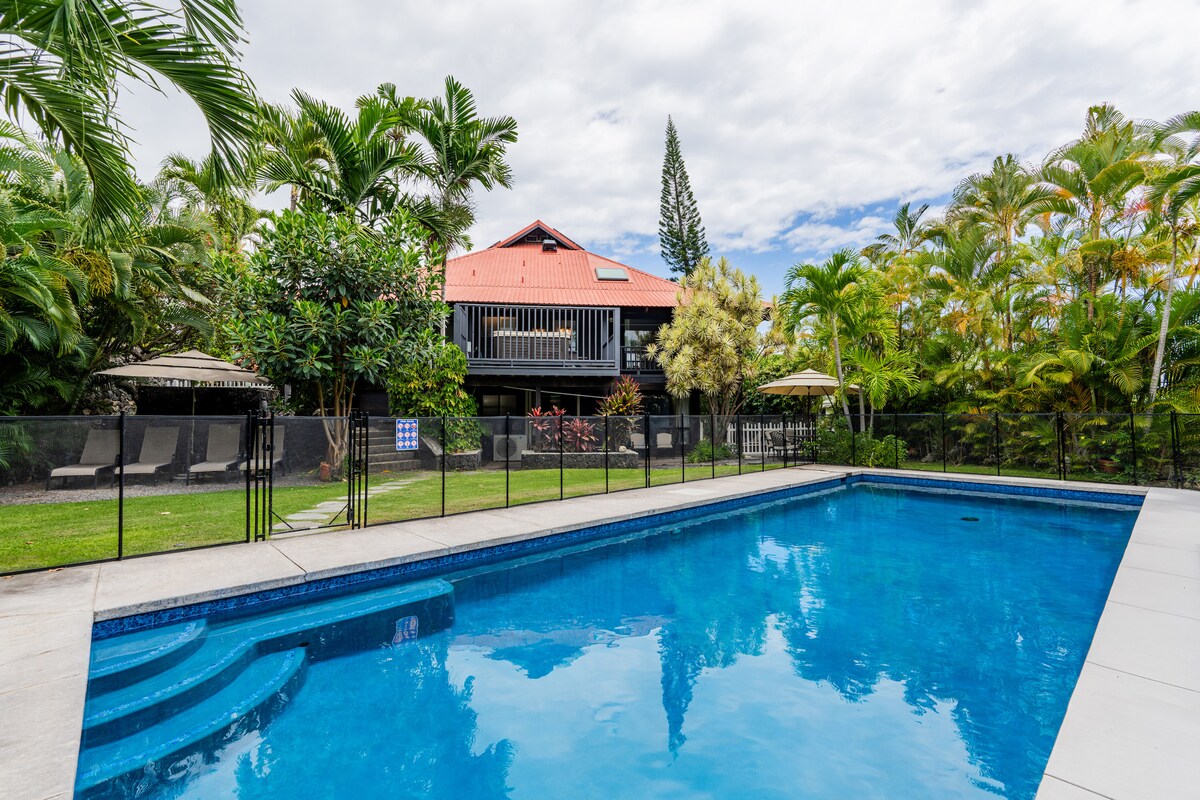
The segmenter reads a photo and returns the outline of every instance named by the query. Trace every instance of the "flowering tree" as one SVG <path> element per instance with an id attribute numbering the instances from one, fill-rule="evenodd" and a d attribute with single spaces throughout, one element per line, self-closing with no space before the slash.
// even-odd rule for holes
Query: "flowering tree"
<path id="1" fill-rule="evenodd" d="M 228 279 L 223 300 L 231 310 L 221 329 L 236 357 L 245 359 L 278 386 L 287 384 L 324 419 L 331 466 L 339 467 L 346 451 L 346 419 L 354 408 L 356 389 L 361 382 L 382 383 L 394 366 L 414 359 L 446 316 L 447 308 L 440 298 L 440 272 L 432 267 L 437 257 L 427 255 L 424 231 L 402 213 L 394 213 L 380 229 L 367 228 L 348 217 L 312 212 L 286 212 L 276 216 L 243 270 Z"/>

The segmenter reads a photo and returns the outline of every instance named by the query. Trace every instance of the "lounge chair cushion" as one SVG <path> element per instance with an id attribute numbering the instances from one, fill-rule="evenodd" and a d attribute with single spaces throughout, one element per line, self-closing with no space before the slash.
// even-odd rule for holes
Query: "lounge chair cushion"
<path id="1" fill-rule="evenodd" d="M 138 461 L 116 469 L 116 474 L 154 474 L 158 470 L 170 466 L 174 461 L 178 440 L 178 427 L 154 427 L 146 429 Z"/>
<path id="2" fill-rule="evenodd" d="M 205 461 L 194 464 L 188 469 L 190 473 L 224 472 L 238 463 L 241 435 L 241 426 L 237 424 L 213 424 L 209 426 Z"/>
<path id="3" fill-rule="evenodd" d="M 118 458 L 120 447 L 120 432 L 114 429 L 110 430 L 89 430 L 83 451 L 77 463 L 56 468 L 50 472 L 50 477 L 95 476 L 98 471 L 113 466 Z"/>

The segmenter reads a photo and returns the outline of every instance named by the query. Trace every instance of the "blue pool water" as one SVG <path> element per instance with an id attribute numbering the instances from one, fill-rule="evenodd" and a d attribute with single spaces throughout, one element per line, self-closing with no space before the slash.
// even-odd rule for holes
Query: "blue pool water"
<path id="1" fill-rule="evenodd" d="M 241 616 L 212 616 L 95 641 L 79 773 L 79 796 L 91 798 L 484 798 L 755 798 L 1033 798 L 1136 513 L 1136 508 L 942 493 L 862 483 L 821 493 L 781 500 L 403 584 L 381 584 Z"/>

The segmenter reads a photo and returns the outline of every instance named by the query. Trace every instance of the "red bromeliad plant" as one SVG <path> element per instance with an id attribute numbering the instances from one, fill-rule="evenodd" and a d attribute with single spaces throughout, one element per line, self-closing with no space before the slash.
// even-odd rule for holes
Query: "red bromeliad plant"
<path id="1" fill-rule="evenodd" d="M 558 451 L 560 444 L 560 436 L 563 426 L 560 418 L 565 414 L 565 410 L 554 405 L 550 411 L 544 411 L 539 407 L 533 408 L 528 415 L 532 432 L 530 442 L 532 449 L 538 452 L 545 452 Z"/>
<path id="2" fill-rule="evenodd" d="M 612 450 L 633 446 L 632 436 L 641 426 L 639 418 L 644 412 L 643 396 L 638 382 L 630 376 L 623 376 L 614 384 L 611 393 L 600 402 L 598 410 L 599 414 L 609 417 L 606 427 L 609 438 L 605 449 Z"/>
<path id="3" fill-rule="evenodd" d="M 578 453 L 595 451 L 598 439 L 594 424 L 585 419 L 575 418 L 565 423 L 563 427 L 564 449 L 569 452 Z"/>

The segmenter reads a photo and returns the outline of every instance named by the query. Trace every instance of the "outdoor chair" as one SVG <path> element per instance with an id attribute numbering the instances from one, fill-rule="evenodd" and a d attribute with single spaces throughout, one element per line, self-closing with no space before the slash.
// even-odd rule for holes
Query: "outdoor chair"
<path id="1" fill-rule="evenodd" d="M 787 440 L 797 463 L 801 462 L 816 463 L 816 440 L 809 432 L 797 431 L 787 435 Z"/>
<path id="2" fill-rule="evenodd" d="M 231 468 L 238 464 L 241 447 L 241 426 L 237 424 L 213 424 L 209 426 L 205 460 L 189 467 L 186 480 L 190 481 L 191 477 L 214 473 L 226 476 Z"/>
<path id="3" fill-rule="evenodd" d="M 267 465 L 270 470 L 278 466 L 283 471 L 283 463 L 285 455 L 285 429 L 281 426 L 274 426 L 271 440 L 272 446 L 269 464 L 264 447 L 266 443 L 260 438 L 256 441 L 254 454 L 249 460 L 245 460 L 238 464 L 239 471 L 252 470 L 252 474 L 261 465 Z"/>
<path id="4" fill-rule="evenodd" d="M 664 432 L 656 434 L 655 445 L 656 455 L 664 449 L 673 453 L 675 446 L 674 440 L 671 433 Z"/>
<path id="5" fill-rule="evenodd" d="M 170 468 L 174 462 L 180 430 L 176 427 L 151 427 L 146 429 L 137 462 L 116 467 L 113 475 L 148 475 L 157 482 L 159 469 Z"/>
<path id="6" fill-rule="evenodd" d="M 786 457 L 789 449 L 789 444 L 784 434 L 779 431 L 768 431 L 768 436 L 771 455 L 781 458 Z"/>
<path id="7" fill-rule="evenodd" d="M 120 432 L 115 429 L 102 430 L 94 429 L 89 431 L 83 450 L 77 463 L 53 469 L 48 476 L 46 486 L 49 490 L 51 479 L 61 478 L 63 488 L 70 477 L 92 477 L 94 489 L 98 484 L 98 476 L 101 471 L 114 467 L 119 456 L 120 446 Z"/>
<path id="8" fill-rule="evenodd" d="M 630 437 L 630 448 L 640 453 L 646 449 L 646 441 L 644 433 L 632 433 Z"/>

